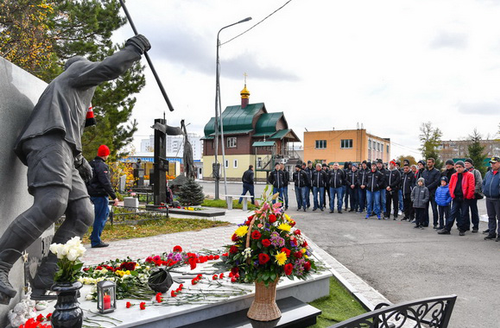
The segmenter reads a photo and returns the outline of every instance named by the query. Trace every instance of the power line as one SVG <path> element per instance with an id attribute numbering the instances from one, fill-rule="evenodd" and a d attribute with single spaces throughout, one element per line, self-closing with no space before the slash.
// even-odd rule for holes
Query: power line
<path id="1" fill-rule="evenodd" d="M 292 0 L 288 0 L 287 2 L 280 7 L 264 18 L 249 28 L 243 32 L 239 34 L 225 42 L 224 42 L 219 45 L 221 46 L 232 41 L 237 38 L 245 34 L 266 20 L 289 4 Z"/>

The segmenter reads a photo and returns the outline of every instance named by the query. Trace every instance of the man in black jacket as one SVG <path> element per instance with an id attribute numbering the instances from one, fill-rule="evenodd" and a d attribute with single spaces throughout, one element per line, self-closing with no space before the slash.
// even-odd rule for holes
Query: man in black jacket
<path id="1" fill-rule="evenodd" d="M 346 180 L 347 186 L 347 193 L 349 194 L 350 202 L 350 208 L 349 212 L 356 212 L 358 209 L 358 192 L 359 186 L 358 179 L 357 164 L 352 162 L 351 166 L 351 170 L 347 174 Z"/>
<path id="2" fill-rule="evenodd" d="M 371 215 L 373 211 L 376 214 L 378 219 L 381 220 L 380 198 L 381 190 L 383 191 L 384 182 L 385 178 L 383 174 L 379 172 L 375 161 L 371 166 L 370 172 L 366 176 L 367 181 L 365 186 L 367 199 L 367 213 L 365 219 L 368 219 Z"/>
<path id="3" fill-rule="evenodd" d="M 292 176 L 295 186 L 295 191 L 298 208 L 297 211 L 298 211 L 302 208 L 304 212 L 306 212 L 307 204 L 306 200 L 306 196 L 309 191 L 310 182 L 309 181 L 308 176 L 305 171 L 301 169 L 301 165 L 296 164 L 295 171 Z"/>
<path id="4" fill-rule="evenodd" d="M 440 183 L 441 173 L 434 167 L 435 161 L 433 158 L 427 158 L 427 168 L 422 172 L 422 176 L 425 180 L 425 185 L 429 191 L 430 199 L 427 205 L 426 210 L 424 214 L 424 219 L 423 226 L 428 228 L 429 224 L 429 204 L 431 205 L 433 214 L 433 224 L 434 228 L 438 228 L 438 214 L 437 205 L 435 199 L 435 194 L 436 190 Z"/>
<path id="5" fill-rule="evenodd" d="M 249 165 L 249 170 L 245 171 L 242 177 L 243 189 L 242 195 L 246 195 L 247 191 L 249 192 L 252 197 L 251 198 L 251 203 L 255 205 L 254 194 L 254 176 L 253 165 Z M 242 199 L 240 197 L 239 202 L 241 205 Z"/>
<path id="6" fill-rule="evenodd" d="M 337 207 L 338 213 L 342 213 L 343 188 L 345 184 L 345 175 L 343 170 L 339 168 L 339 163 L 333 163 L 333 168 L 328 173 L 328 183 L 330 191 L 329 195 L 330 209 L 330 213 L 334 212 L 334 207 L 335 196 L 337 196 Z"/>
<path id="7" fill-rule="evenodd" d="M 414 216 L 413 206 L 411 200 L 411 192 L 415 185 L 415 176 L 409 166 L 409 162 L 404 164 L 401 187 L 402 187 L 403 203 L 403 210 L 404 216 L 402 220 L 409 220 L 410 222 L 413 220 Z"/>
<path id="8" fill-rule="evenodd" d="M 90 236 L 91 244 L 91 248 L 104 247 L 110 246 L 109 245 L 101 241 L 101 235 L 109 215 L 108 196 L 114 199 L 115 205 L 117 205 L 118 201 L 117 197 L 112 187 L 109 175 L 109 166 L 104 162 L 108 159 L 110 152 L 109 148 L 105 145 L 101 145 L 98 149 L 97 156 L 89 163 L 93 170 L 93 178 L 88 182 L 87 187 L 91 200 L 94 205 L 94 220 L 92 232 Z"/>
<path id="9" fill-rule="evenodd" d="M 393 204 L 394 216 L 394 220 L 396 220 L 398 216 L 399 206 L 399 192 L 401 180 L 401 175 L 400 171 L 396 168 L 396 164 L 395 160 L 391 160 L 389 164 L 389 170 L 386 171 L 386 178 L 385 180 L 387 184 L 386 189 L 386 207 L 384 217 L 384 219 L 389 219 L 391 212 L 391 203 Z"/>
<path id="10" fill-rule="evenodd" d="M 124 48 L 107 57 L 101 62 L 92 62 L 81 56 L 72 57 L 66 63 L 64 72 L 51 81 L 40 97 L 16 143 L 14 150 L 19 159 L 28 167 L 28 190 L 34 197 L 34 203 L 29 209 L 13 220 L 0 239 L 0 304 L 7 304 L 17 293 L 8 280 L 9 271 L 25 250 L 65 213 L 65 221 L 55 233 L 51 243 L 65 243 L 74 236 L 82 237 L 92 222 L 92 208 L 83 179 L 90 178 L 92 170 L 81 154 L 82 148 L 81 139 L 87 120 L 87 112 L 96 87 L 101 83 L 115 79 L 127 71 L 136 61 L 140 60 L 142 54 L 150 49 L 149 41 L 143 36 L 137 35 L 126 41 Z M 53 283 L 53 277 L 57 269 L 57 257 L 52 253 L 43 259 L 32 285 L 38 289 L 49 288 Z"/>
<path id="11" fill-rule="evenodd" d="M 285 182 L 285 178 L 284 173 L 280 168 L 280 163 L 276 163 L 275 166 L 275 170 L 272 171 L 269 175 L 268 179 L 269 183 L 273 185 L 273 194 L 279 193 L 279 198 L 282 203 L 284 201 L 283 194 L 283 189 Z M 273 199 L 273 203 L 277 202 L 275 201 L 277 200 Z"/>
<path id="12" fill-rule="evenodd" d="M 313 195 L 314 204 L 313 211 L 319 208 L 322 212 L 325 206 L 324 191 L 325 186 L 327 181 L 327 176 L 326 172 L 322 168 L 322 164 L 316 164 L 316 169 L 313 173 L 312 179 Z"/>

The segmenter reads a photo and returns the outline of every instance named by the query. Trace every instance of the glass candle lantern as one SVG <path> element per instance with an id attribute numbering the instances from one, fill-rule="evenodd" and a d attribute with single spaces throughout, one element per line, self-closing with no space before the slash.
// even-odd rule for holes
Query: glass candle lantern
<path id="1" fill-rule="evenodd" d="M 104 280 L 97 283 L 97 307 L 100 313 L 106 313 L 113 312 L 116 308 L 116 284 L 111 281 Z"/>

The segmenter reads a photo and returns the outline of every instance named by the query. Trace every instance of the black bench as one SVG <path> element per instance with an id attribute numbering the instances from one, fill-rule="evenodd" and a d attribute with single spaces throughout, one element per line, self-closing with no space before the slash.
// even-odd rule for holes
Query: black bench
<path id="1" fill-rule="evenodd" d="M 329 327 L 330 328 L 357 328 L 361 327 L 365 328 L 394 328 L 413 327 L 418 328 L 423 327 L 444 328 L 448 327 L 449 322 L 457 296 L 451 295 L 417 300 L 394 305 L 382 303 L 376 306 L 375 310 L 349 319 Z"/>

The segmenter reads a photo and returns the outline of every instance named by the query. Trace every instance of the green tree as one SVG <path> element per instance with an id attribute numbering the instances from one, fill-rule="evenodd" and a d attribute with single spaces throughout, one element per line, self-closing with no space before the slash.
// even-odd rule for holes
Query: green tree
<path id="1" fill-rule="evenodd" d="M 120 48 L 110 40 L 113 32 L 126 23 L 126 19 L 120 15 L 120 4 L 118 0 L 52 0 L 48 5 L 46 0 L 5 0 L 0 6 L 0 54 L 17 65 L 48 82 L 61 73 L 66 60 L 76 55 L 81 55 L 92 61 L 100 61 Z M 82 139 L 83 155 L 88 159 L 93 158 L 99 145 L 104 143 L 110 147 L 112 160 L 125 156 L 122 148 L 130 143 L 137 128 L 137 122 L 130 120 L 136 99 L 130 95 L 140 91 L 145 84 L 143 71 L 144 66 L 137 62 L 125 75 L 115 80 L 97 86 L 92 103 L 97 122 L 97 126 L 86 129 Z M 39 47 L 48 51 L 31 60 L 27 60 L 25 55 L 33 52 L 33 44 L 43 44 Z M 11 54 L 10 58 L 4 55 Z"/>
<path id="2" fill-rule="evenodd" d="M 472 159 L 474 164 L 475 168 L 480 171 L 483 176 L 486 172 L 486 168 L 484 165 L 484 161 L 487 157 L 487 155 L 484 151 L 486 147 L 481 144 L 482 137 L 475 128 L 473 134 L 468 136 L 470 143 L 468 146 L 468 157 Z"/>
<path id="3" fill-rule="evenodd" d="M 187 182 L 181 186 L 178 195 L 178 199 L 181 204 L 187 206 L 194 206 L 199 205 L 203 202 L 204 198 L 203 189 L 200 184 L 199 184 L 193 179 L 187 179 Z"/>
<path id="4" fill-rule="evenodd" d="M 443 163 L 439 155 L 439 149 L 441 142 L 442 133 L 438 127 L 434 128 L 431 122 L 427 122 L 421 124 L 420 130 L 421 132 L 419 136 L 421 143 L 421 149 L 422 155 L 424 159 L 433 158 L 435 159 L 435 167 L 439 169 L 442 167 Z"/>

